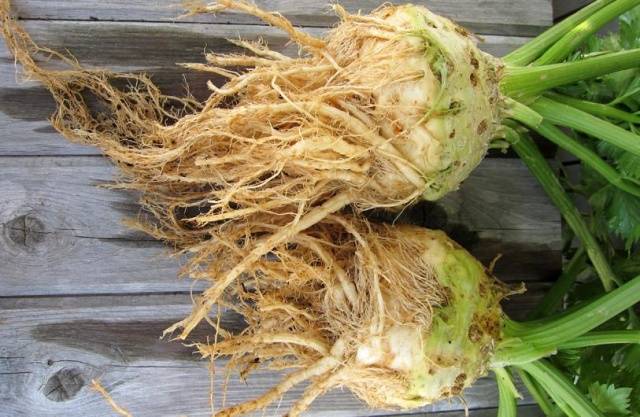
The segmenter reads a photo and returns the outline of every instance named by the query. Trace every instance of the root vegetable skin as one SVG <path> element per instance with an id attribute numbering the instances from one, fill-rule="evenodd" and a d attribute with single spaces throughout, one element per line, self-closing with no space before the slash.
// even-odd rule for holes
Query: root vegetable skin
<path id="1" fill-rule="evenodd" d="M 373 18 L 379 18 L 387 25 L 391 25 L 400 36 L 399 46 L 390 45 L 388 41 L 375 38 L 364 40 L 359 55 L 384 56 L 390 47 L 415 51 L 401 58 L 403 71 L 418 73 L 417 79 L 400 82 L 391 82 L 376 89 L 373 94 L 375 106 L 381 110 L 382 116 L 375 119 L 386 137 L 395 137 L 392 143 L 420 172 L 427 182 L 421 198 L 435 200 L 456 189 L 483 158 L 502 118 L 504 104 L 498 88 L 501 71 L 500 61 L 479 50 L 472 35 L 451 21 L 434 14 L 424 7 L 411 5 L 384 7 L 373 13 Z M 390 57 L 391 65 L 396 66 L 399 59 Z M 338 42 L 345 37 L 337 36 Z"/>
<path id="2" fill-rule="evenodd" d="M 501 338 L 501 311 L 498 304 L 504 293 L 476 260 L 441 233 L 415 228 L 405 228 L 394 238 L 419 241 L 423 248 L 422 256 L 425 263 L 432 267 L 437 281 L 447 296 L 443 304 L 434 308 L 431 326 L 427 327 L 392 324 L 379 336 L 372 335 L 370 339 L 357 349 L 356 360 L 358 364 L 379 366 L 394 370 L 407 376 L 410 386 L 406 392 L 394 398 L 388 398 L 386 406 L 402 407 L 430 404 L 441 399 L 461 394 L 462 390 L 486 372 L 488 362 L 495 345 Z M 391 308 L 398 303 L 393 299 L 385 301 L 386 308 Z"/>

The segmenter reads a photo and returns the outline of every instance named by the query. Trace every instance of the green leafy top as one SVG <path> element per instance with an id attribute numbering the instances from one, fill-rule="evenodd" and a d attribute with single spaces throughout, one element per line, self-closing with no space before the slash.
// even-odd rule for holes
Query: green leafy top
<path id="1" fill-rule="evenodd" d="M 629 388 L 617 388 L 612 384 L 608 385 L 595 382 L 589 386 L 589 397 L 598 409 L 608 416 L 614 417 L 630 415 L 630 395 L 633 389 Z"/>
<path id="2" fill-rule="evenodd" d="M 595 235 L 606 241 L 609 234 L 622 239 L 626 250 L 630 251 L 640 240 L 640 198 L 635 197 L 607 183 L 588 167 L 582 165 L 582 184 L 578 189 L 589 201 L 593 210 L 592 221 Z M 613 105 L 622 110 L 633 113 L 640 113 L 640 68 L 613 73 L 594 79 L 580 82 L 560 89 L 562 93 L 581 99 Z M 624 49 L 640 47 L 640 7 L 636 7 L 619 18 L 619 31 L 603 36 L 593 36 L 586 42 L 585 46 L 570 59 L 574 60 L 587 56 L 619 51 Z M 640 183 L 640 158 L 613 145 L 574 132 L 575 136 L 594 149 L 630 180 Z M 620 126 L 635 133 L 640 133 L 640 126 L 627 122 L 619 122 Z"/>
<path id="3" fill-rule="evenodd" d="M 634 345 L 608 345 L 577 349 L 561 350 L 551 361 L 564 372 L 604 415 L 611 417 L 640 417 L 640 344 Z M 611 264 L 617 276 L 624 281 L 628 280 L 640 274 L 640 199 L 613 186 L 588 166 L 580 164 L 579 186 L 567 186 L 587 200 L 591 209 L 588 217 L 591 230 L 607 253 Z M 591 80 L 583 81 L 558 89 L 561 93 L 577 98 L 611 105 L 621 110 L 640 115 L 640 68 L 610 74 Z M 588 56 L 640 47 L 640 6 L 619 17 L 619 31 L 602 36 L 592 36 L 581 50 L 568 59 L 575 60 Z M 615 146 L 574 131 L 573 136 L 595 151 L 629 179 L 640 182 L 640 158 Z M 585 264 L 578 273 L 581 282 L 573 287 L 567 298 L 566 309 L 600 296 L 604 290 L 597 277 Z M 634 313 L 627 312 L 603 324 L 598 330 L 640 329 L 639 321 Z M 614 120 L 609 121 L 635 133 L 640 133 L 640 125 Z M 564 415 L 556 408 L 557 415 Z"/>
<path id="4" fill-rule="evenodd" d="M 588 395 L 597 408 L 609 417 L 629 416 L 640 417 L 640 344 L 632 345 L 617 345 L 613 344 L 579 349 L 560 350 L 552 359 L 553 363 L 564 371 L 570 380 L 574 381 L 580 390 Z M 585 270 L 581 275 L 581 282 L 574 287 L 567 297 L 565 308 L 571 308 L 600 296 L 603 290 L 598 278 L 595 274 Z M 640 257 L 636 256 L 632 257 L 613 255 L 611 261 L 616 273 L 624 282 L 640 275 Z M 624 313 L 600 326 L 598 330 L 622 330 L 639 328 L 637 318 L 634 314 Z"/>

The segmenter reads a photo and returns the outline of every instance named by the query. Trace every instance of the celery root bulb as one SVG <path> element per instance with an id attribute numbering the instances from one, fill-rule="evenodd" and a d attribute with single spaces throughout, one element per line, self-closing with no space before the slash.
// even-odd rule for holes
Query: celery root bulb
<path id="1" fill-rule="evenodd" d="M 484 155 L 502 117 L 503 101 L 499 94 L 500 62 L 477 49 L 474 38 L 454 23 L 419 6 L 383 6 L 368 15 L 353 15 L 336 6 L 342 21 L 321 40 L 298 30 L 280 15 L 268 13 L 244 2 L 222 0 L 215 5 L 192 9 L 193 13 L 237 9 L 257 16 L 285 31 L 304 51 L 296 59 L 279 54 L 260 42 L 236 41 L 248 54 L 207 54 L 207 64 L 182 64 L 227 80 L 222 87 L 209 83 L 212 94 L 205 102 L 162 95 L 147 76 L 83 69 L 76 61 L 37 46 L 9 15 L 8 1 L 0 0 L 0 15 L 6 43 L 29 77 L 37 79 L 50 89 L 59 107 L 52 119 L 54 127 L 70 139 L 100 147 L 124 172 L 122 187 L 140 191 L 147 216 L 140 228 L 207 262 L 185 273 L 215 281 L 215 287 L 201 298 L 192 315 L 170 330 L 181 328 L 184 339 L 231 283 L 280 243 L 295 241 L 295 235 L 348 205 L 360 210 L 383 207 L 400 208 L 420 198 L 434 200 L 457 188 Z M 232 268 L 224 259 L 212 260 L 201 253 L 216 253 L 215 240 L 223 240 L 246 255 Z M 59 57 L 68 68 L 52 69 L 36 60 L 41 55 Z M 87 106 L 87 94 L 103 103 L 99 113 Z M 124 81 L 131 87 L 117 88 Z"/>
<path id="2" fill-rule="evenodd" d="M 373 83 L 377 80 L 387 80 L 372 91 L 375 110 L 372 118 L 385 138 L 394 138 L 392 143 L 420 174 L 425 182 L 421 198 L 435 200 L 456 189 L 483 158 L 501 120 L 502 104 L 498 88 L 500 65 L 498 60 L 484 53 L 477 48 L 473 37 L 465 30 L 451 21 L 434 14 L 423 7 L 409 4 L 395 7 L 383 7 L 373 13 L 372 18 L 380 19 L 381 25 L 391 25 L 399 36 L 394 41 L 369 35 L 364 29 L 365 40 L 361 41 L 355 34 L 363 29 L 348 20 L 335 31 L 329 42 L 330 47 L 335 43 L 338 49 L 343 42 L 362 42 L 357 54 L 362 57 L 381 57 L 387 77 L 382 74 L 366 74 L 367 81 Z M 405 81 L 403 73 L 409 74 L 413 72 L 417 77 Z M 407 51 L 394 56 L 389 51 Z"/>
<path id="3" fill-rule="evenodd" d="M 297 236 L 296 244 L 279 247 L 270 259 L 262 259 L 257 266 L 260 273 L 244 279 L 234 295 L 243 302 L 228 305 L 244 316 L 249 326 L 241 335 L 230 335 L 215 344 L 197 346 L 204 357 L 231 355 L 230 365 L 243 370 L 258 366 L 293 369 L 281 382 L 258 399 L 234 406 L 219 412 L 218 416 L 234 416 L 262 408 L 279 399 L 287 390 L 307 379 L 312 382 L 287 415 L 296 416 L 318 396 L 333 388 L 346 387 L 372 407 L 392 409 L 417 407 L 462 394 L 462 390 L 487 372 L 494 348 L 501 339 L 502 315 L 499 302 L 506 293 L 505 287 L 490 276 L 481 264 L 443 233 L 413 226 L 395 226 L 375 225 L 354 217 L 332 216 Z"/>

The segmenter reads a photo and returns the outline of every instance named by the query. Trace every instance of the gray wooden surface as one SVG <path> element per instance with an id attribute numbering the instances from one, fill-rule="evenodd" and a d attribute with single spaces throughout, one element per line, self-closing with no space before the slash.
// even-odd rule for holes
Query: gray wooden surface
<path id="1" fill-rule="evenodd" d="M 121 223 L 122 216 L 136 216 L 137 208 L 134 195 L 95 186 L 112 179 L 115 170 L 108 161 L 100 157 L 79 156 L 75 157 L 0 157 L 0 193 L 3 197 L 0 206 L 0 222 L 5 230 L 0 242 L 0 263 L 4 265 L 0 291 L 5 296 L 37 296 L 58 294 L 109 293 L 116 294 L 188 291 L 190 282 L 175 279 L 180 259 L 163 257 L 168 251 L 159 243 L 125 228 Z M 539 281 L 552 278 L 558 267 L 557 249 L 560 243 L 558 216 L 520 160 L 491 158 L 484 161 L 458 192 L 449 196 L 438 205 L 444 210 L 429 210 L 429 206 L 411 210 L 412 217 L 438 216 L 436 225 L 456 231 L 463 225 L 466 229 L 458 232 L 458 237 L 486 264 L 501 251 L 505 257 L 497 264 L 496 271 L 505 281 Z M 501 200 L 508 200 L 509 204 L 495 204 Z"/>
<path id="2" fill-rule="evenodd" d="M 3 324 L 0 328 L 0 337 L 3 341 L 0 356 L 0 397 L 7 416 L 111 416 L 109 407 L 86 387 L 91 378 L 99 378 L 115 397 L 136 416 L 206 416 L 209 412 L 208 400 L 209 376 L 206 366 L 192 354 L 192 348 L 159 340 L 158 336 L 164 328 L 189 312 L 189 296 L 185 294 L 157 295 L 105 296 L 21 298 L 0 298 Z M 366 410 L 348 392 L 336 390 L 319 399 L 307 415 L 314 416 L 357 416 L 390 414 L 386 412 Z M 256 373 L 244 384 L 234 377 L 230 382 L 227 396 L 231 402 L 247 399 L 269 387 L 274 381 L 274 373 Z M 466 400 L 472 408 L 493 408 L 497 403 L 497 392 L 492 378 L 484 378 L 465 394 Z M 424 411 L 454 411 L 462 409 L 460 401 L 437 403 Z M 303 387 L 298 387 L 280 403 L 280 409 L 285 410 L 295 396 L 300 394 Z M 206 329 L 199 329 L 194 337 L 204 338 Z M 267 415 L 279 415 L 275 407 L 268 410 Z M 231 317 L 223 325 L 232 326 L 235 322 Z M 225 363 L 219 361 L 216 365 L 220 371 Z M 522 404 L 531 404 L 531 399 L 526 397 Z"/>
<path id="3" fill-rule="evenodd" d="M 190 281 L 175 279 L 181 260 L 167 257 L 167 248 L 145 236 L 127 230 L 120 222 L 123 217 L 137 214 L 136 196 L 95 186 L 113 180 L 114 170 L 95 149 L 67 143 L 48 126 L 47 118 L 53 108 L 48 93 L 34 83 L 16 81 L 20 74 L 0 41 L 0 416 L 112 416 L 107 404 L 87 387 L 89 379 L 98 376 L 117 400 L 138 416 L 209 415 L 209 370 L 186 346 L 157 339 L 163 329 L 186 314 L 190 307 L 189 292 L 201 289 Z M 219 52 L 233 50 L 224 38 L 262 36 L 276 49 L 296 53 L 279 32 L 243 15 L 199 16 L 175 22 L 177 0 L 61 0 L 14 0 L 14 8 L 35 40 L 54 49 L 67 49 L 87 65 L 149 72 L 165 90 L 180 94 L 186 78 L 194 94 L 205 94 L 204 75 L 185 73 L 174 62 L 200 62 L 205 47 Z M 505 302 L 506 309 L 512 317 L 525 317 L 560 268 L 560 224 L 558 214 L 519 160 L 487 158 L 460 190 L 435 206 L 426 205 L 412 211 L 411 216 L 427 225 L 443 227 L 487 264 L 498 252 L 504 254 L 495 271 L 504 281 L 528 281 L 529 293 Z M 551 0 L 480 1 L 432 0 L 425 4 L 484 35 L 483 49 L 500 56 L 552 22 Z M 325 1 L 262 0 L 257 3 L 278 10 L 317 35 L 335 22 Z M 362 416 L 394 413 L 367 410 L 346 391 L 335 390 L 315 403 L 309 416 Z M 495 416 L 497 399 L 495 384 L 486 377 L 464 394 L 472 417 Z M 279 374 L 263 373 L 252 376 L 245 384 L 233 378 L 227 395 L 230 403 L 251 397 L 268 387 Z M 439 403 L 413 415 L 431 411 L 442 417 L 463 416 L 464 404 L 456 401 Z M 342 3 L 351 10 L 371 10 L 379 1 L 353 0 Z M 526 395 L 520 408 L 520 417 L 542 415 Z M 301 387 L 283 399 L 279 411 L 284 410 Z M 224 317 L 229 325 L 240 325 L 234 317 Z M 198 330 L 197 337 L 207 337 L 206 327 Z M 265 415 L 281 415 L 274 407 Z"/>
<path id="4" fill-rule="evenodd" d="M 551 0 L 427 0 L 418 0 L 411 3 L 426 5 L 435 12 L 448 17 L 477 32 L 485 34 L 502 34 L 524 36 L 534 35 L 551 23 L 552 17 Z M 176 21 L 175 17 L 182 13 L 180 7 L 181 0 L 150 0 L 144 1 L 112 0 L 89 1 L 85 0 L 16 0 L 16 9 L 21 17 L 33 19 L 78 20 L 152 21 Z M 256 0 L 255 4 L 270 10 L 278 10 L 296 24 L 314 27 L 329 26 L 337 21 L 330 8 L 330 2 L 314 0 Z M 190 17 L 179 21 L 190 22 L 240 23 L 261 24 L 257 19 L 245 14 L 226 13 L 215 17 L 207 16 Z M 382 2 L 378 0 L 346 0 L 339 3 L 352 12 L 360 11 L 367 12 L 379 6 Z"/>

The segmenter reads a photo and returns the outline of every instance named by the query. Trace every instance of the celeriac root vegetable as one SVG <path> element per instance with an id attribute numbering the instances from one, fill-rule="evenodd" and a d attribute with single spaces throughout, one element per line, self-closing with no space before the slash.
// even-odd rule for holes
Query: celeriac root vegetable
<path id="1" fill-rule="evenodd" d="M 297 235 L 293 242 L 278 246 L 271 255 L 256 261 L 255 272 L 238 280 L 233 287 L 233 302 L 229 299 L 224 306 L 241 314 L 249 325 L 241 334 L 232 334 L 219 329 L 221 339 L 212 344 L 202 343 L 196 347 L 207 358 L 230 357 L 227 371 L 238 370 L 243 377 L 256 368 L 287 369 L 290 373 L 258 398 L 219 411 L 214 415 L 227 417 L 245 414 L 267 407 L 296 385 L 309 382 L 305 390 L 285 415 L 292 417 L 300 415 L 316 398 L 332 388 L 346 387 L 372 407 L 388 409 L 414 408 L 459 395 L 479 377 L 492 370 L 498 375 L 502 398 L 508 398 L 513 387 L 504 366 L 513 365 L 533 374 L 541 384 L 552 384 L 555 395 L 569 398 L 573 390 L 570 383 L 550 377 L 539 369 L 554 369 L 540 360 L 561 348 L 636 340 L 639 335 L 625 332 L 588 332 L 640 300 L 640 277 L 604 297 L 563 316 L 527 323 L 516 323 L 505 317 L 499 305 L 501 299 L 513 292 L 496 280 L 476 259 L 441 232 L 415 226 L 371 224 L 356 216 L 332 215 Z M 574 407 L 590 410 L 588 401 L 575 397 Z M 231 263 L 240 262 L 243 254 L 225 253 Z"/>
<path id="2" fill-rule="evenodd" d="M 295 369 L 260 398 L 220 411 L 218 416 L 233 416 L 262 408 L 281 397 L 288 389 L 306 380 L 313 381 L 287 415 L 295 416 L 308 407 L 315 397 L 334 387 L 347 387 L 371 406 L 379 408 L 412 408 L 452 396 L 457 396 L 477 378 L 487 372 L 489 361 L 502 332 L 499 301 L 508 292 L 505 287 L 486 274 L 482 265 L 443 233 L 412 226 L 390 226 L 371 224 L 356 217 L 334 215 L 297 235 L 292 244 L 278 246 L 269 257 L 260 259 L 255 265 L 256 273 L 241 280 L 234 287 L 235 302 L 226 305 L 243 315 L 249 326 L 241 335 L 225 334 L 224 340 L 209 345 L 201 343 L 197 348 L 206 357 L 231 356 L 230 365 L 241 370 L 257 366 L 272 366 Z M 237 255 L 232 261 L 239 261 L 243 258 Z"/>
<path id="3" fill-rule="evenodd" d="M 413 227 L 371 225 L 359 217 L 361 211 L 375 208 L 400 209 L 420 198 L 434 200 L 457 188 L 481 160 L 494 139 L 507 138 L 540 179 L 585 244 L 586 251 L 605 284 L 612 290 L 617 280 L 577 212 L 533 144 L 522 133 L 525 125 L 574 153 L 622 191 L 639 194 L 640 187 L 555 126 L 574 127 L 637 154 L 637 135 L 623 133 L 573 105 L 570 113 L 544 92 L 557 86 L 639 65 L 640 51 L 631 50 L 568 63 L 560 63 L 584 37 L 640 0 L 600 0 L 501 60 L 480 52 L 469 32 L 419 6 L 383 6 L 369 15 L 352 15 L 335 5 L 342 22 L 324 38 L 315 38 L 293 27 L 286 19 L 243 2 L 223 0 L 214 5 L 193 7 L 192 13 L 235 9 L 255 15 L 285 31 L 304 51 L 298 58 L 283 56 L 260 42 L 234 41 L 252 55 L 207 55 L 208 63 L 182 65 L 228 79 L 222 87 L 209 83 L 212 94 L 205 102 L 163 95 L 146 76 L 84 69 L 75 60 L 36 45 L 10 16 L 8 0 L 0 0 L 0 15 L 6 44 L 30 76 L 50 89 L 58 106 L 51 122 L 69 139 L 97 146 L 120 167 L 125 177 L 119 187 L 139 190 L 147 217 L 134 224 L 191 256 L 184 274 L 211 282 L 189 317 L 168 329 L 184 340 L 215 304 L 237 310 L 247 319 L 248 327 L 240 336 L 218 329 L 223 341 L 198 347 L 204 356 L 232 355 L 230 365 L 245 372 L 258 365 L 296 369 L 279 384 L 259 399 L 220 412 L 227 417 L 263 408 L 298 383 L 308 380 L 312 383 L 288 415 L 300 414 L 317 396 L 334 387 L 344 385 L 374 407 L 411 408 L 456 395 L 491 368 L 498 374 L 502 410 L 513 410 L 514 387 L 504 366 L 517 366 L 562 403 L 567 415 L 600 415 L 540 358 L 571 342 L 639 300 L 639 278 L 571 314 L 524 324 L 503 317 L 498 303 L 509 291 L 493 280 L 476 260 L 440 233 Z M 65 69 L 52 68 L 35 60 L 40 56 L 60 58 Z M 96 113 L 85 102 L 97 97 L 104 109 Z"/>
<path id="4" fill-rule="evenodd" d="M 240 1 L 224 0 L 209 6 L 193 6 L 192 13 L 235 9 L 255 15 L 286 32 L 305 52 L 298 58 L 285 57 L 259 42 L 234 41 L 252 54 L 207 54 L 207 64 L 182 64 L 186 67 L 229 79 L 222 87 L 209 83 L 213 93 L 205 102 L 162 95 L 146 76 L 83 69 L 76 61 L 37 46 L 10 17 L 8 0 L 1 0 L 2 30 L 8 46 L 29 76 L 49 87 L 59 107 L 52 119 L 54 127 L 71 140 L 96 145 L 120 167 L 124 174 L 123 187 L 142 191 L 142 204 L 151 217 L 141 228 L 181 249 L 193 252 L 205 262 L 185 273 L 210 279 L 216 284 L 200 298 L 191 316 L 167 330 L 183 329 L 179 337 L 186 338 L 233 281 L 279 244 L 292 241 L 298 233 L 348 205 L 360 211 L 378 207 L 401 208 L 421 198 L 436 199 L 458 187 L 485 155 L 491 140 L 505 136 L 501 122 L 509 116 L 538 129 L 542 116 L 508 97 L 531 101 L 545 89 L 635 65 L 640 57 L 639 51 L 626 51 L 611 58 L 606 56 L 574 63 L 518 68 L 534 59 L 555 42 L 561 43 L 572 27 L 561 24 L 504 60 L 507 64 L 478 50 L 474 37 L 458 25 L 419 6 L 382 6 L 369 15 L 353 15 L 335 5 L 342 22 L 321 40 L 294 28 L 285 18 Z M 206 246 L 217 238 L 245 253 L 242 261 L 232 266 L 208 256 L 218 250 Z M 581 17 L 603 20 L 640 1 L 619 0 L 611 11 L 607 0 Z M 637 193 L 640 186 L 615 175 L 615 169 L 584 152 L 585 159 L 602 168 L 615 185 Z M 35 61 L 37 55 L 61 58 L 67 69 L 46 69 Z M 86 105 L 87 94 L 101 101 L 105 110 L 97 114 Z M 230 230 L 243 237 L 239 243 L 226 237 Z M 113 81 L 129 82 L 129 88 L 117 88 Z M 629 137 L 616 141 L 624 144 L 634 138 Z"/>
<path id="5" fill-rule="evenodd" d="M 71 70 L 49 71 L 37 66 L 32 57 L 42 51 L 9 17 L 5 0 L 3 30 L 8 45 L 29 76 L 40 80 L 52 91 L 59 106 L 52 124 L 70 139 L 98 146 L 121 167 L 127 178 L 125 187 L 143 190 L 143 204 L 155 217 L 158 235 L 185 248 L 207 236 L 226 234 L 227 228 L 243 228 L 252 244 L 242 262 L 227 270 L 213 264 L 209 269 L 221 271 L 217 285 L 188 320 L 180 324 L 185 338 L 232 281 L 277 244 L 288 241 L 300 231 L 350 204 L 362 209 L 403 206 L 420 198 L 435 199 L 454 189 L 482 159 L 499 124 L 504 105 L 498 90 L 501 66 L 497 60 L 477 49 L 474 38 L 459 26 L 418 6 L 382 7 L 369 16 L 350 15 L 336 5 L 343 22 L 324 39 L 318 39 L 297 30 L 283 18 L 241 2 L 225 1 L 207 9 L 213 12 L 233 7 L 256 15 L 285 30 L 307 53 L 297 60 L 280 55 L 260 43 L 237 41 L 255 55 L 207 55 L 208 65 L 190 63 L 185 66 L 229 78 L 222 88 L 209 84 L 214 94 L 204 103 L 162 96 L 144 76 L 84 70 L 68 59 Z M 104 101 L 109 110 L 95 118 L 81 97 L 84 90 Z M 137 86 L 122 92 L 111 85 L 110 78 L 126 79 Z M 165 109 L 170 103 L 189 113 L 183 117 Z M 240 74 L 225 67 L 248 66 L 252 69 Z M 276 223 L 279 227 L 265 232 L 262 223 Z"/>
<path id="6" fill-rule="evenodd" d="M 213 414 L 217 417 L 229 417 L 250 414 L 277 402 L 294 386 L 306 384 L 305 390 L 286 412 L 287 417 L 297 417 L 317 398 L 333 388 L 347 388 L 372 407 L 387 409 L 417 408 L 446 398 L 461 397 L 463 389 L 491 370 L 498 375 L 501 402 L 514 404 L 513 395 L 517 395 L 505 366 L 512 365 L 536 375 L 536 381 L 553 386 L 554 394 L 579 407 L 589 409 L 588 401 L 579 397 L 571 398 L 572 384 L 548 375 L 554 368 L 539 360 L 559 349 L 638 340 L 637 332 L 589 332 L 594 328 L 640 300 L 640 277 L 600 299 L 562 316 L 528 323 L 513 322 L 503 315 L 499 301 L 514 292 L 498 281 L 471 255 L 441 232 L 410 225 L 387 225 L 371 223 L 355 215 L 331 215 L 297 235 L 293 242 L 280 245 L 254 264 L 254 271 L 237 279 L 219 306 L 239 313 L 248 325 L 241 333 L 232 333 L 215 324 L 217 334 L 213 342 L 195 344 L 204 358 L 228 357 L 226 373 L 238 371 L 243 379 L 259 368 L 285 371 L 283 378 L 257 398 L 219 410 Z M 231 265 L 242 261 L 243 254 L 229 248 L 223 255 Z"/>

